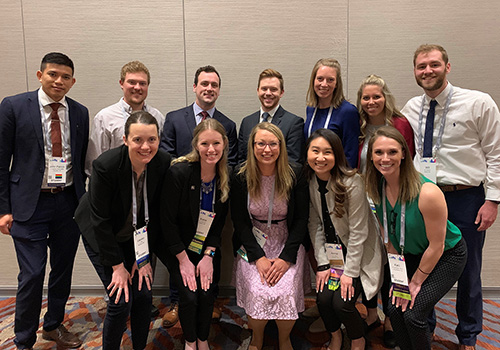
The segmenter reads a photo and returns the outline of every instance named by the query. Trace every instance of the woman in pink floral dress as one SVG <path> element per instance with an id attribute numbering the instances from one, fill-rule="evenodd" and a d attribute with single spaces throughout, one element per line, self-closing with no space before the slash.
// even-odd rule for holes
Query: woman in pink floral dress
<path id="1" fill-rule="evenodd" d="M 236 253 L 234 282 L 235 281 L 238 306 L 244 308 L 248 317 L 249 328 L 253 329 L 253 336 L 249 349 L 262 349 L 265 326 L 269 320 L 275 320 L 278 327 L 280 350 L 291 349 L 290 332 L 300 312 L 304 311 L 304 289 L 303 284 L 305 257 L 305 250 L 301 244 L 306 236 L 309 207 L 309 197 L 307 183 L 301 174 L 301 165 L 289 164 L 283 135 L 278 127 L 270 123 L 264 122 L 255 126 L 249 138 L 247 161 L 234 172 L 231 188 L 231 210 L 234 227 L 233 244 Z"/>

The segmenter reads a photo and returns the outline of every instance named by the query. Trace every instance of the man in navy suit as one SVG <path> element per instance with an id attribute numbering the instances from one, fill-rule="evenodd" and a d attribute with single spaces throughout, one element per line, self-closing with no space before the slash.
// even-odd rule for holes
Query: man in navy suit
<path id="1" fill-rule="evenodd" d="M 228 159 L 229 165 L 233 166 L 237 164 L 238 150 L 237 151 L 238 143 L 235 123 L 215 108 L 215 104 L 219 95 L 221 82 L 219 74 L 213 66 L 208 65 L 200 68 L 196 71 L 193 86 L 193 91 L 196 95 L 196 99 L 194 103 L 189 106 L 175 111 L 169 112 L 166 116 L 162 134 L 160 148 L 164 149 L 170 153 L 173 157 L 179 157 L 188 154 L 192 149 L 191 143 L 194 129 L 200 122 L 206 118 L 213 118 L 217 120 L 224 126 L 229 142 L 229 148 Z M 163 326 L 167 328 L 171 327 L 178 322 L 178 302 L 179 298 L 177 289 L 170 278 L 171 303 L 170 307 L 163 317 Z M 216 307 L 214 310 L 214 318 L 220 318 L 220 313 Z"/>
<path id="2" fill-rule="evenodd" d="M 5 98 L 0 105 L 0 232 L 12 236 L 20 271 L 18 277 L 15 318 L 15 343 L 18 349 L 31 349 L 35 343 L 41 309 L 44 278 L 47 259 L 47 246 L 50 250 L 50 273 L 48 283 L 48 300 L 47 311 L 44 317 L 42 337 L 47 340 L 54 340 L 60 348 L 77 348 L 82 342 L 62 325 L 67 300 L 69 296 L 74 259 L 78 245 L 80 233 L 73 217 L 79 198 L 85 193 L 85 181 L 84 164 L 88 141 L 89 126 L 88 109 L 65 95 L 75 83 L 73 62 L 66 55 L 59 53 L 48 53 L 42 60 L 37 76 L 41 84 L 41 89 Z"/>
<path id="3" fill-rule="evenodd" d="M 236 124 L 231 120 L 215 108 L 215 104 L 219 95 L 221 82 L 219 74 L 213 66 L 208 65 L 200 68 L 196 71 L 193 86 L 193 91 L 196 95 L 196 101 L 189 106 L 168 113 L 165 120 L 160 147 L 168 152 L 175 157 L 179 157 L 185 155 L 190 152 L 192 148 L 191 144 L 194 127 L 206 118 L 214 118 L 220 122 L 225 128 L 229 141 L 229 149 L 228 160 L 230 165 L 235 165 L 237 162 L 237 139 Z"/>
<path id="4" fill-rule="evenodd" d="M 260 110 L 244 118 L 242 121 L 238 135 L 238 162 L 242 162 L 246 160 L 247 156 L 247 145 L 250 134 L 254 126 L 261 122 L 267 121 L 278 126 L 283 133 L 285 138 L 289 160 L 296 162 L 302 162 L 304 150 L 304 140 L 303 133 L 304 119 L 284 110 L 280 105 L 279 102 L 284 93 L 284 83 L 282 75 L 277 71 L 273 69 L 265 69 L 259 76 L 259 81 L 257 91 L 261 106 Z"/>

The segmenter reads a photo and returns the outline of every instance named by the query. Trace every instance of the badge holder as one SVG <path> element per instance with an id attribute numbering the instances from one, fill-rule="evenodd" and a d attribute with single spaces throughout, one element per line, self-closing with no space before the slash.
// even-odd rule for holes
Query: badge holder
<path id="1" fill-rule="evenodd" d="M 421 158 L 420 163 L 420 171 L 424 176 L 430 180 L 435 183 L 437 183 L 437 162 L 436 158 L 430 157 L 424 157 L 426 158 Z"/>
<path id="2" fill-rule="evenodd" d="M 343 273 L 344 269 L 344 260 L 342 248 L 342 244 L 334 244 L 326 243 L 325 247 L 330 265 L 330 274 L 328 282 L 328 289 L 333 291 L 337 290 L 340 286 L 340 279 Z"/>
<path id="3" fill-rule="evenodd" d="M 263 248 L 268 238 L 268 235 L 266 234 L 261 230 L 256 227 L 252 227 L 252 232 L 257 242 L 261 248 Z M 249 262 L 246 250 L 242 245 L 237 252 L 246 262 Z"/>
<path id="4" fill-rule="evenodd" d="M 393 294 L 394 296 L 408 300 L 412 300 L 411 299 L 410 291 L 408 285 L 408 279 L 407 277 L 405 260 L 403 255 L 395 254 L 388 253 L 388 258 L 391 276 L 391 280 L 393 289 Z"/>
<path id="5" fill-rule="evenodd" d="M 148 264 L 149 262 L 149 250 L 147 230 L 147 225 L 139 229 L 134 230 L 134 245 L 137 265 L 139 269 Z"/>
<path id="6" fill-rule="evenodd" d="M 48 164 L 48 176 L 47 181 L 48 179 L 47 187 L 64 187 L 66 183 L 66 170 L 67 162 L 65 158 L 61 157 L 50 157 Z"/>
<path id="7" fill-rule="evenodd" d="M 216 214 L 213 212 L 205 210 L 200 210 L 197 227 L 196 233 L 189 246 L 188 245 L 188 250 L 192 251 L 198 254 L 201 254 L 203 250 L 203 246 L 213 221 Z"/>

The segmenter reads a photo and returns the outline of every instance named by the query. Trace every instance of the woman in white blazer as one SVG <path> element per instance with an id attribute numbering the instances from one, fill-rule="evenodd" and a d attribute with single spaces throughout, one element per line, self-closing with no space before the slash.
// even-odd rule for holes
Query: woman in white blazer
<path id="1" fill-rule="evenodd" d="M 333 350 L 341 349 L 343 337 L 340 327 L 343 322 L 351 342 L 351 349 L 365 349 L 365 344 L 363 320 L 355 307 L 355 303 L 363 288 L 368 298 L 375 296 L 383 283 L 383 268 L 385 261 L 378 225 L 367 200 L 363 181 L 360 175 L 348 166 L 340 138 L 329 129 L 318 129 L 309 138 L 306 146 L 307 154 L 307 167 L 309 178 L 310 204 L 309 232 L 318 266 L 316 277 L 317 304 L 326 328 L 331 334 L 331 340 L 326 349 Z"/>

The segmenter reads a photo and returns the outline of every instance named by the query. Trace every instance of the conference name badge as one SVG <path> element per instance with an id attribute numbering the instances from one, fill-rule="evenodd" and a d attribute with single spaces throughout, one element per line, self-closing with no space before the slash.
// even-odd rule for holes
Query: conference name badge
<path id="1" fill-rule="evenodd" d="M 341 244 L 334 244 L 326 243 L 325 248 L 330 265 L 330 274 L 328 282 L 328 288 L 333 291 L 337 290 L 340 286 L 340 277 L 342 276 L 344 269 L 344 260 L 342 246 Z"/>
<path id="2" fill-rule="evenodd" d="M 66 172 L 67 162 L 66 158 L 60 157 L 51 157 L 48 162 L 48 187 L 60 187 L 66 185 Z"/>
<path id="3" fill-rule="evenodd" d="M 266 234 L 261 230 L 256 227 L 252 227 L 252 232 L 257 242 L 261 248 L 263 248 L 268 238 L 268 235 Z M 242 245 L 237 252 L 246 262 L 249 262 L 248 259 L 247 253 L 244 247 Z"/>
<path id="4" fill-rule="evenodd" d="M 149 263 L 149 251 L 147 231 L 147 226 L 134 230 L 134 244 L 136 259 L 137 264 L 138 268 L 141 268 Z"/>
<path id="5" fill-rule="evenodd" d="M 436 158 L 429 157 L 425 157 L 420 159 L 420 172 L 426 177 L 430 180 L 436 183 L 437 177 L 437 162 Z"/>
<path id="6" fill-rule="evenodd" d="M 198 254 L 202 253 L 204 243 L 214 219 L 216 214 L 213 212 L 205 210 L 200 210 L 197 227 L 195 235 L 193 239 L 188 247 L 189 250 L 194 252 Z"/>
<path id="7" fill-rule="evenodd" d="M 395 254 L 388 253 L 388 258 L 391 276 L 391 280 L 393 288 L 393 295 L 404 299 L 411 300 L 411 297 L 408 285 L 408 278 L 407 276 L 405 260 L 403 255 Z"/>

